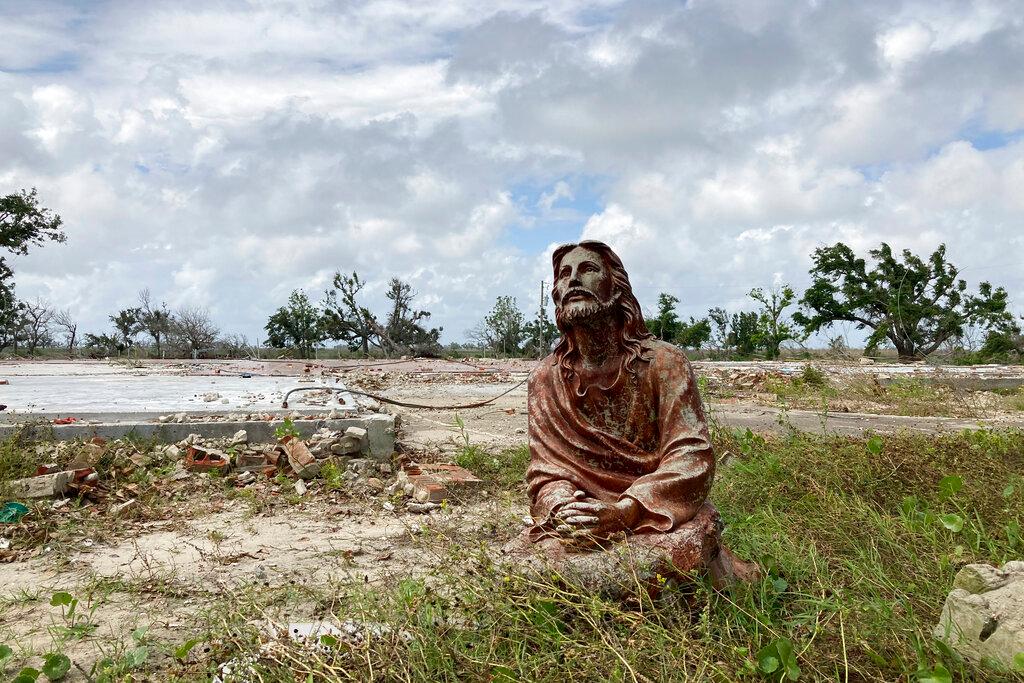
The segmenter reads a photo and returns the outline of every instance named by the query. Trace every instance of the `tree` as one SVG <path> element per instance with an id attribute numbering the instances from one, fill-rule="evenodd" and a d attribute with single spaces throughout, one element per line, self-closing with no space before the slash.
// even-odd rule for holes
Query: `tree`
<path id="1" fill-rule="evenodd" d="M 356 272 L 349 276 L 336 271 L 333 282 L 333 289 L 327 291 L 322 306 L 324 313 L 324 327 L 326 338 L 347 342 L 350 350 L 362 350 L 363 354 L 368 356 L 371 344 L 380 348 L 379 333 L 381 327 L 372 313 L 356 301 L 356 296 L 365 285 Z"/>
<path id="2" fill-rule="evenodd" d="M 18 301 L 14 295 L 13 286 L 5 288 L 3 280 L 3 272 L 6 267 L 0 257 L 0 351 L 9 346 L 17 346 L 18 339 L 23 322 L 24 304 Z"/>
<path id="3" fill-rule="evenodd" d="M 139 294 L 138 321 L 141 327 L 153 340 L 157 357 L 162 357 L 162 340 L 166 338 L 172 323 L 172 316 L 165 302 L 158 306 L 152 302 L 149 289 L 142 289 Z"/>
<path id="4" fill-rule="evenodd" d="M 710 341 L 712 334 L 711 322 L 707 317 L 699 320 L 690 317 L 688 322 L 684 323 L 680 322 L 678 331 L 673 341 L 677 344 L 685 348 L 700 350 L 702 346 Z"/>
<path id="5" fill-rule="evenodd" d="M 397 278 L 391 278 L 386 296 L 392 303 L 383 333 L 378 335 L 391 353 L 411 353 L 415 355 L 438 355 L 441 349 L 439 340 L 442 328 L 427 329 L 420 323 L 430 318 L 431 313 L 425 310 L 412 310 L 412 300 L 417 295 L 410 285 Z"/>
<path id="6" fill-rule="evenodd" d="M 718 348 L 724 350 L 728 350 L 729 340 L 729 334 L 730 318 L 726 310 L 719 307 L 715 307 L 708 310 L 708 320 L 712 327 L 711 342 Z"/>
<path id="7" fill-rule="evenodd" d="M 109 316 L 110 321 L 114 326 L 120 338 L 121 344 L 125 349 L 130 350 L 135 341 L 134 337 L 144 329 L 140 319 L 141 310 L 138 308 L 128 308 L 118 312 L 118 314 Z"/>
<path id="8" fill-rule="evenodd" d="M 759 316 L 753 312 L 739 312 L 732 315 L 729 323 L 728 346 L 734 348 L 737 354 L 743 357 L 749 357 L 753 355 L 758 346 L 757 338 L 759 326 Z"/>
<path id="9" fill-rule="evenodd" d="M 542 280 L 540 290 L 540 296 L 537 313 L 534 319 L 526 324 L 524 328 L 525 338 L 525 348 L 527 352 L 540 358 L 545 357 L 551 350 L 552 345 L 560 333 L 556 325 L 548 316 L 547 303 L 548 299 L 545 294 L 545 284 Z"/>
<path id="10" fill-rule="evenodd" d="M 35 354 L 36 347 L 45 346 L 49 339 L 49 326 L 54 317 L 54 312 L 48 303 L 40 299 L 36 299 L 35 303 L 25 304 L 23 310 L 25 339 L 30 357 Z"/>
<path id="11" fill-rule="evenodd" d="M 48 240 L 62 242 L 66 241 L 66 236 L 60 229 L 62 222 L 61 217 L 40 206 L 37 197 L 37 192 L 34 187 L 30 192 L 13 193 L 0 198 L 0 247 L 14 254 L 27 255 L 29 245 L 39 245 Z"/>
<path id="12" fill-rule="evenodd" d="M 185 306 L 177 310 L 173 315 L 173 320 L 168 338 L 169 342 L 182 352 L 193 358 L 198 358 L 200 352 L 210 350 L 215 343 L 220 330 L 212 323 L 207 309 L 196 306 Z"/>
<path id="13" fill-rule="evenodd" d="M 39 245 L 48 240 L 64 243 L 66 237 L 60 229 L 62 218 L 39 205 L 36 188 L 29 192 L 23 191 L 0 197 L 0 248 L 16 255 L 27 255 L 29 246 Z M 24 316 L 25 306 L 18 301 L 14 293 L 13 272 L 4 259 L 0 256 L 0 350 L 11 344 L 16 349 L 25 320 Z"/>
<path id="14" fill-rule="evenodd" d="M 287 305 L 278 309 L 269 319 L 265 327 L 268 334 L 268 343 L 275 348 L 291 348 L 296 350 L 301 358 L 312 357 L 315 346 L 324 339 L 323 317 L 320 309 L 310 302 L 306 294 L 296 289 L 289 297 Z"/>
<path id="15" fill-rule="evenodd" d="M 989 329 L 1005 325 L 1012 319 L 1007 310 L 1007 293 L 1002 287 L 994 288 L 987 282 L 980 283 L 977 295 L 966 294 L 966 281 L 957 278 L 960 270 L 946 261 L 946 247 L 941 244 L 926 261 L 903 249 L 901 262 L 886 243 L 868 252 L 874 263 L 870 269 L 865 259 L 857 258 L 852 249 L 842 242 L 831 246 L 817 248 L 813 254 L 812 283 L 800 302 L 805 311 L 798 312 L 792 317 L 809 335 L 840 321 L 854 322 L 858 329 L 872 329 L 865 353 L 870 353 L 886 339 L 895 347 L 901 360 L 919 359 L 933 352 L 946 340 L 963 334 L 966 325 L 976 325 Z"/>
<path id="16" fill-rule="evenodd" d="M 95 358 L 101 356 L 120 355 L 127 348 L 120 337 L 115 335 L 102 334 L 98 335 L 86 333 L 85 336 L 85 348 L 91 357 Z"/>
<path id="17" fill-rule="evenodd" d="M 64 309 L 55 313 L 53 321 L 57 327 L 63 328 L 67 345 L 69 355 L 73 353 L 76 343 L 77 330 L 78 324 L 72 316 L 69 310 Z"/>
<path id="18" fill-rule="evenodd" d="M 663 292 L 659 294 L 658 303 L 658 312 L 657 317 L 645 321 L 649 331 L 663 341 L 673 341 L 679 332 L 681 324 L 675 310 L 675 305 L 680 301 L 677 297 Z"/>
<path id="19" fill-rule="evenodd" d="M 758 314 L 758 328 L 754 338 L 755 343 L 764 350 L 767 358 L 771 360 L 776 359 L 780 356 L 780 347 L 783 342 L 790 340 L 797 340 L 801 338 L 796 329 L 784 316 L 785 309 L 794 303 L 796 296 L 790 285 L 784 285 L 780 288 L 774 287 L 767 292 L 759 288 L 752 289 L 748 296 L 761 304 L 761 309 Z"/>
<path id="20" fill-rule="evenodd" d="M 507 296 L 499 296 L 496 300 L 494 307 L 480 324 L 468 333 L 476 341 L 485 345 L 493 351 L 507 356 L 519 354 L 521 350 L 521 346 L 526 337 L 526 333 L 523 313 L 518 309 L 515 297 Z"/>

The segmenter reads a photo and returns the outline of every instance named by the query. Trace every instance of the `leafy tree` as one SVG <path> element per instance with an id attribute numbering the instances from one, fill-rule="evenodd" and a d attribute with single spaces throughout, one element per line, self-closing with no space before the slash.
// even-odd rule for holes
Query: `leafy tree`
<path id="1" fill-rule="evenodd" d="M 793 304 L 796 298 L 793 289 L 788 285 L 784 285 L 780 288 L 773 288 L 767 292 L 758 287 L 749 292 L 750 297 L 761 304 L 761 309 L 758 314 L 758 329 L 754 338 L 755 344 L 764 350 L 768 359 L 777 359 L 780 354 L 780 347 L 783 342 L 790 340 L 798 340 L 802 337 L 792 323 L 783 316 L 786 308 Z"/>
<path id="2" fill-rule="evenodd" d="M 975 325 L 989 329 L 1008 324 L 1012 319 L 1007 311 L 1007 293 L 1002 287 L 994 288 L 987 282 L 980 283 L 977 295 L 968 294 L 966 282 L 957 278 L 960 270 L 946 261 L 946 248 L 943 244 L 925 261 L 906 249 L 900 260 L 886 243 L 868 252 L 874 262 L 870 269 L 866 260 L 856 256 L 850 247 L 841 242 L 832 246 L 818 247 L 813 254 L 812 283 L 800 302 L 806 312 L 796 312 L 794 319 L 809 335 L 840 321 L 854 322 L 858 329 L 872 329 L 865 352 L 871 352 L 885 340 L 890 341 L 903 361 L 921 358 L 933 352 L 946 340 L 962 335 L 966 326 Z"/>
<path id="3" fill-rule="evenodd" d="M 674 342 L 683 347 L 698 350 L 710 341 L 712 334 L 712 330 L 711 321 L 707 318 L 697 319 L 690 317 L 688 322 L 679 324 L 679 331 L 675 334 Z"/>
<path id="4" fill-rule="evenodd" d="M 657 317 L 644 320 L 649 331 L 663 341 L 674 341 L 679 332 L 682 324 L 675 311 L 675 305 L 680 302 L 677 297 L 663 292 L 659 294 L 658 303 L 658 312 Z"/>
<path id="5" fill-rule="evenodd" d="M 265 328 L 268 334 L 268 343 L 275 348 L 291 348 L 296 350 L 301 358 L 312 357 L 315 346 L 324 339 L 323 315 L 318 307 L 311 303 L 305 293 L 297 290 L 290 294 L 287 305 L 278 309 L 269 319 Z"/>
<path id="6" fill-rule="evenodd" d="M 29 192 L 23 191 L 0 197 L 0 248 L 16 255 L 26 255 L 30 246 L 39 245 L 48 240 L 62 242 L 66 241 L 66 236 L 60 229 L 62 222 L 60 216 L 39 205 L 36 188 Z M 13 273 L 4 258 L 0 256 L 0 351 L 11 344 L 16 350 L 25 322 L 25 305 L 19 302 L 14 293 Z"/>
<path id="7" fill-rule="evenodd" d="M 349 276 L 336 272 L 333 282 L 333 289 L 327 291 L 323 302 L 325 338 L 347 342 L 350 350 L 361 350 L 364 355 L 369 355 L 371 344 L 380 348 L 380 332 L 382 328 L 373 314 L 357 302 L 356 296 L 365 285 L 356 272 Z"/>
<path id="8" fill-rule="evenodd" d="M 48 240 L 62 242 L 66 241 L 66 236 L 60 229 L 62 222 L 61 217 L 40 206 L 35 187 L 29 192 L 13 193 L 0 198 L 0 247 L 14 254 L 27 255 L 29 245 L 39 245 Z"/>
<path id="9" fill-rule="evenodd" d="M 13 286 L 5 286 L 3 280 L 5 268 L 9 272 L 0 257 L 0 352 L 9 346 L 16 347 L 24 320 L 24 305 L 15 298 Z"/>
<path id="10" fill-rule="evenodd" d="M 122 340 L 118 335 L 99 334 L 101 335 L 89 334 L 84 335 L 85 349 L 91 357 L 110 356 L 115 354 L 119 355 L 127 349 Z"/>
<path id="11" fill-rule="evenodd" d="M 386 296 L 392 304 L 381 339 L 392 353 L 411 353 L 415 355 L 438 355 L 441 350 L 439 339 L 443 328 L 432 328 L 428 330 L 420 323 L 432 316 L 429 311 L 412 309 L 412 300 L 417 295 L 409 283 L 404 282 L 398 278 L 391 278 Z"/>
<path id="12" fill-rule="evenodd" d="M 736 353 L 742 357 L 751 357 L 758 347 L 759 315 L 753 312 L 739 312 L 732 315 L 729 323 L 728 346 L 735 349 Z"/>
<path id="13" fill-rule="evenodd" d="M 757 337 L 759 316 L 753 312 L 742 312 L 730 314 L 723 309 L 715 307 L 709 310 L 708 317 L 712 340 L 716 347 L 724 351 L 733 351 L 741 357 L 748 357 L 754 354 L 758 346 Z"/>
<path id="14" fill-rule="evenodd" d="M 470 334 L 475 340 L 484 344 L 492 350 L 507 356 L 521 354 L 521 347 L 527 336 L 524 316 L 517 306 L 515 298 L 510 296 L 498 296 L 495 305 L 482 322 Z"/>
<path id="15" fill-rule="evenodd" d="M 156 304 L 152 301 L 149 289 L 143 289 L 139 294 L 138 321 L 142 331 L 146 332 L 153 340 L 157 357 L 162 357 L 162 342 L 170 331 L 172 322 L 172 314 L 168 309 L 166 303 Z"/>
<path id="16" fill-rule="evenodd" d="M 130 349 L 134 344 L 136 335 L 145 328 L 140 321 L 141 308 L 129 308 L 120 311 L 115 315 L 109 316 L 110 321 L 114 326 L 120 336 L 121 344 L 125 349 Z"/>

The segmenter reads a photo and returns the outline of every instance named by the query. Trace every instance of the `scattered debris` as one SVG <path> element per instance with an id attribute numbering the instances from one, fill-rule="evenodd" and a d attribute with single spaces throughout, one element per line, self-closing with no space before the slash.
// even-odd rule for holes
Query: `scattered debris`
<path id="1" fill-rule="evenodd" d="M 230 460 L 226 454 L 212 449 L 206 449 L 193 445 L 189 445 L 187 450 L 184 464 L 187 469 L 200 472 L 217 471 L 224 473 L 230 468 Z"/>
<path id="2" fill-rule="evenodd" d="M 110 508 L 109 513 L 112 516 L 118 516 L 122 512 L 127 509 L 133 506 L 137 503 L 137 499 L 133 498 L 122 503 L 115 505 Z"/>
<path id="3" fill-rule="evenodd" d="M 11 524 L 16 523 L 29 512 L 29 508 L 21 503 L 11 501 L 5 504 L 0 510 L 0 523 Z"/>
<path id="4" fill-rule="evenodd" d="M 291 436 L 287 436 L 282 442 L 288 457 L 288 462 L 294 471 L 296 475 L 304 479 L 309 479 L 315 477 L 320 472 L 320 464 L 303 441 Z"/>
<path id="5" fill-rule="evenodd" d="M 395 493 L 400 489 L 405 495 L 409 495 L 418 503 L 439 503 L 449 497 L 451 489 L 472 489 L 482 485 L 483 481 L 464 468 L 453 464 L 427 464 L 409 463 L 399 475 L 390 492 Z"/>

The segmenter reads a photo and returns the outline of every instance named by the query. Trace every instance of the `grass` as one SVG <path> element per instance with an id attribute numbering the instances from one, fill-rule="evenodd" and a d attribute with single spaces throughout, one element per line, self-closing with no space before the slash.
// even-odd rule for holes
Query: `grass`
<path id="1" fill-rule="evenodd" d="M 850 437 L 808 435 L 765 436 L 719 429 L 714 436 L 717 452 L 737 454 L 731 465 L 719 471 L 711 497 L 727 522 L 726 541 L 739 556 L 759 560 L 766 574 L 759 583 L 720 594 L 701 581 L 686 590 L 669 588 L 655 601 L 639 589 L 624 602 L 605 598 L 560 576 L 526 578 L 509 575 L 493 564 L 494 551 L 521 529 L 507 521 L 476 526 L 439 521 L 414 534 L 423 556 L 423 574 L 398 576 L 381 584 L 343 583 L 265 587 L 257 584 L 205 596 L 192 626 L 203 657 L 184 662 L 170 654 L 184 643 L 151 644 L 166 654 L 145 664 L 145 673 L 158 680 L 209 679 L 224 662 L 252 657 L 253 680 L 590 681 L 779 680 L 778 674 L 764 676 L 758 654 L 788 652 L 801 680 L 927 680 L 924 674 L 949 672 L 952 680 L 1008 680 L 1015 674 L 965 662 L 930 636 L 957 569 L 970 562 L 1001 564 L 1024 553 L 1024 433 L 1014 431 Z M 456 460 L 522 503 L 526 447 L 495 453 L 467 445 Z M 387 626 L 354 638 L 326 638 L 316 650 L 265 637 L 267 617 L 285 622 L 325 619 Z M 956 533 L 943 524 L 941 515 L 956 515 L 963 525 Z"/>
<path id="2" fill-rule="evenodd" d="M 732 680 L 760 678 L 758 652 L 791 644 L 801 680 L 926 680 L 925 675 L 949 671 L 954 680 L 1006 680 L 1010 673 L 966 663 L 930 635 L 957 569 L 970 561 L 1001 563 L 1020 556 L 1024 459 L 1024 433 L 974 432 L 933 437 L 913 435 L 856 439 L 795 434 L 780 439 L 722 432 L 716 438 L 718 448 L 745 455 L 719 475 L 712 496 L 727 521 L 727 541 L 741 556 L 759 559 L 767 574 L 761 583 L 725 594 L 700 583 L 687 593 L 669 591 L 655 602 L 640 590 L 624 605 L 556 576 L 529 579 L 507 575 L 493 565 L 483 546 L 501 544 L 512 530 L 486 537 L 469 537 L 456 529 L 436 530 L 422 540 L 423 553 L 439 568 L 427 578 L 402 578 L 383 586 L 340 585 L 287 596 L 279 592 L 250 594 L 242 603 L 225 601 L 210 610 L 231 616 L 210 635 L 223 647 L 218 660 L 257 651 L 264 640 L 254 623 L 269 612 L 294 610 L 293 600 L 317 605 L 322 616 L 389 626 L 385 634 L 353 643 L 329 638 L 315 654 L 294 645 L 265 646 L 255 666 L 264 680 L 540 680 Z M 494 481 L 522 480 L 523 448 L 488 457 L 476 448 L 463 461 L 492 469 Z M 942 514 L 959 515 L 963 528 L 955 534 L 939 521 Z M 953 475 L 963 484 L 956 494 L 939 484 Z"/>

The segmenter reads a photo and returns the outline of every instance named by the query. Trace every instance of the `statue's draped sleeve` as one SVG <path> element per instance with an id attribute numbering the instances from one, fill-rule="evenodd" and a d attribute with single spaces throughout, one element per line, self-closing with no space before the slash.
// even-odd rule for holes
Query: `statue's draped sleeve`
<path id="1" fill-rule="evenodd" d="M 577 488 L 598 499 L 612 504 L 627 496 L 638 503 L 641 515 L 634 531 L 669 531 L 690 520 L 708 495 L 714 472 L 714 459 L 702 406 L 692 369 L 684 355 L 672 346 L 658 344 L 650 350 L 651 357 L 644 364 L 637 400 L 646 401 L 647 418 L 658 423 L 658 447 L 648 451 L 617 435 L 594 427 L 579 409 L 579 399 L 552 358 L 545 359 L 531 375 L 528 387 L 530 462 L 526 475 L 532 515 L 538 532 L 554 510 L 569 499 Z"/>

